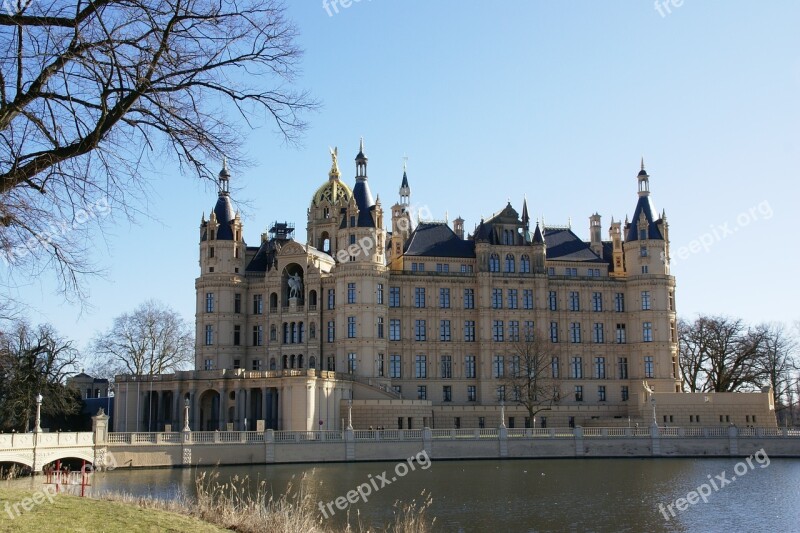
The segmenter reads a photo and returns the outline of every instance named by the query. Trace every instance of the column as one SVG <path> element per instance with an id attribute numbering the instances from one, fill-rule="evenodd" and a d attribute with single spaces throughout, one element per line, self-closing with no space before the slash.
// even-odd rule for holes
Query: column
<path id="1" fill-rule="evenodd" d="M 226 411 L 227 399 L 227 393 L 223 382 L 220 387 L 219 398 L 219 404 L 218 423 L 217 427 L 220 431 L 224 431 L 226 427 L 225 425 L 227 421 Z"/>

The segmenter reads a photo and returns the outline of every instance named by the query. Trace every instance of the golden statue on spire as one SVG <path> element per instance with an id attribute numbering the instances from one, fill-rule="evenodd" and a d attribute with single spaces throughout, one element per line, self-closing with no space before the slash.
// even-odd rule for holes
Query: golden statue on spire
<path id="1" fill-rule="evenodd" d="M 333 148 L 329 148 L 332 160 L 332 165 L 331 169 L 328 176 L 332 179 L 337 179 L 340 175 L 338 164 L 338 147 Z"/>

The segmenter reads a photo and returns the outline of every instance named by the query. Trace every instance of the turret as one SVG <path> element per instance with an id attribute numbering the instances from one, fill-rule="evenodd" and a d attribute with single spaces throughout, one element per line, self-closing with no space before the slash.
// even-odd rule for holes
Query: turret
<path id="1" fill-rule="evenodd" d="M 638 201 L 632 219 L 625 224 L 625 241 L 623 245 L 625 270 L 630 275 L 664 274 L 668 273 L 667 265 L 664 260 L 668 252 L 668 244 L 666 240 L 664 220 L 656 218 L 658 214 L 651 201 L 649 183 L 649 177 L 642 159 L 641 169 L 637 175 L 638 191 Z"/>
<path id="2" fill-rule="evenodd" d="M 601 237 L 601 217 L 597 212 L 590 217 L 590 246 L 592 251 L 602 259 L 603 257 L 603 247 Z"/>
<path id="3" fill-rule="evenodd" d="M 533 269 L 534 273 L 542 273 L 546 271 L 546 245 L 543 232 L 537 220 L 537 222 L 532 240 L 532 245 L 534 250 L 533 257 Z"/>
<path id="4" fill-rule="evenodd" d="M 245 244 L 243 238 L 243 227 L 239 213 L 235 212 L 230 197 L 229 186 L 230 174 L 225 161 L 218 177 L 219 189 L 217 202 L 206 222 L 204 214 L 201 219 L 200 232 L 200 258 L 201 270 L 203 274 L 212 273 L 238 274 L 243 272 L 245 264 Z"/>

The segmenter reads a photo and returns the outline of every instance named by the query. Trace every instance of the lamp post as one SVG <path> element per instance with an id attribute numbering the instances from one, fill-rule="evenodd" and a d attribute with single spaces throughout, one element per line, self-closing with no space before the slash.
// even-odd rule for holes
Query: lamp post
<path id="1" fill-rule="evenodd" d="M 656 400 L 655 396 L 651 396 L 651 402 L 653 409 L 653 425 L 654 427 L 658 427 L 657 419 L 656 414 Z"/>
<path id="2" fill-rule="evenodd" d="M 348 401 L 348 423 L 347 427 L 348 431 L 353 429 L 352 420 L 352 399 L 351 397 Z"/>
<path id="3" fill-rule="evenodd" d="M 107 395 L 107 408 L 106 412 L 108 416 L 111 416 L 110 407 L 111 402 L 115 395 L 114 391 L 114 387 L 113 383 L 109 383 Z"/>
<path id="4" fill-rule="evenodd" d="M 504 428 L 506 427 L 505 422 L 505 412 L 504 399 L 505 398 L 501 399 L 501 415 L 500 428 Z"/>
<path id="5" fill-rule="evenodd" d="M 184 409 L 184 416 L 185 422 L 184 426 L 183 431 L 187 432 L 191 431 L 190 427 L 189 418 L 189 414 L 190 402 L 189 398 L 185 398 Z"/>
<path id="6" fill-rule="evenodd" d="M 42 432 L 41 425 L 41 406 L 43 398 L 40 392 L 35 398 L 37 406 L 36 415 L 36 419 L 35 424 L 34 433 L 38 433 Z"/>

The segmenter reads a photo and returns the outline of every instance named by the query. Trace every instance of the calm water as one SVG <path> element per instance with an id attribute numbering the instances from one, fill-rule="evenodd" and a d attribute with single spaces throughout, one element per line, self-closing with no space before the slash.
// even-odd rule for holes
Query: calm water
<path id="1" fill-rule="evenodd" d="M 426 471 L 419 467 L 371 495 L 368 502 L 352 505 L 366 523 L 379 524 L 391 521 L 393 504 L 398 500 L 411 501 L 425 489 L 434 497 L 430 513 L 436 517 L 436 531 L 544 532 L 615 531 L 645 532 L 672 531 L 713 532 L 748 532 L 767 531 L 800 532 L 800 460 L 774 459 L 764 469 L 756 462 L 740 477 L 733 471 L 739 459 L 545 459 L 529 460 L 444 461 L 431 463 Z M 270 465 L 218 468 L 220 479 L 245 476 L 266 481 L 278 494 L 294 479 L 306 473 L 317 488 L 318 500 L 331 501 L 386 471 L 388 480 L 395 476 L 395 463 L 354 463 L 350 464 L 292 465 Z M 170 498 L 182 490 L 192 493 L 195 470 L 156 470 L 116 471 L 95 476 L 95 490 L 127 491 L 135 494 Z M 726 480 L 736 479 L 708 496 L 708 503 L 699 502 L 667 521 L 657 507 L 673 502 L 724 471 Z M 336 513 L 330 520 L 341 525 L 346 513 L 335 508 Z"/>

